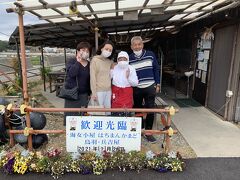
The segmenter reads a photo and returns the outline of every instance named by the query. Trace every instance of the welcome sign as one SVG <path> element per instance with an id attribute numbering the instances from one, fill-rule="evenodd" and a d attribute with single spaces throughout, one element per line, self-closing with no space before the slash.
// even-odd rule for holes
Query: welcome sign
<path id="1" fill-rule="evenodd" d="M 93 116 L 68 116 L 66 119 L 66 146 L 68 152 L 75 152 L 98 151 L 104 151 L 113 152 L 119 150 L 124 150 L 128 152 L 133 150 L 140 151 L 141 145 L 141 117 L 115 117 Z"/>

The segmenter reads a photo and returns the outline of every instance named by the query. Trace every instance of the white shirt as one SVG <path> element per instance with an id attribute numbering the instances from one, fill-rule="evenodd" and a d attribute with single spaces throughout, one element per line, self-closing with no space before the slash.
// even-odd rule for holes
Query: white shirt
<path id="1" fill-rule="evenodd" d="M 123 88 L 127 87 L 136 86 L 138 85 L 138 79 L 135 68 L 130 65 L 128 65 L 128 68 L 121 68 L 117 65 L 113 68 L 115 69 L 111 69 L 110 74 L 110 75 L 112 79 L 112 84 L 118 87 Z M 126 72 L 128 69 L 130 70 L 129 76 L 127 79 L 126 75 Z"/>

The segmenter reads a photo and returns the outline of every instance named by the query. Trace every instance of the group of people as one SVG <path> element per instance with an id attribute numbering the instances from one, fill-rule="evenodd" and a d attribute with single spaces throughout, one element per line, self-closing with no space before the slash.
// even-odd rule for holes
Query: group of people
<path id="1" fill-rule="evenodd" d="M 156 57 L 153 52 L 144 49 L 143 39 L 139 36 L 134 36 L 131 40 L 131 48 L 133 53 L 129 55 L 124 51 L 119 52 L 117 58 L 117 63 L 114 63 L 112 59 L 115 51 L 114 44 L 110 41 L 104 42 L 90 61 L 91 53 L 91 45 L 87 42 L 81 42 L 77 45 L 75 57 L 69 60 L 66 66 L 66 72 L 65 87 L 70 89 L 78 86 L 79 92 L 79 96 L 78 100 L 73 100 L 65 99 L 65 108 L 72 108 L 87 107 L 90 99 L 97 102 L 101 106 L 105 108 L 154 108 L 155 96 L 160 90 L 160 69 Z M 154 113 L 148 113 L 144 122 L 142 123 L 142 127 L 146 129 L 152 129 L 154 118 Z M 156 139 L 151 135 L 145 135 L 147 140 L 152 143 L 156 142 Z M 64 126 L 66 122 L 66 116 L 79 115 L 79 113 L 65 112 Z M 115 116 L 129 115 L 124 112 L 117 112 L 111 114 Z M 107 113 L 105 114 L 108 115 L 112 113 Z"/>

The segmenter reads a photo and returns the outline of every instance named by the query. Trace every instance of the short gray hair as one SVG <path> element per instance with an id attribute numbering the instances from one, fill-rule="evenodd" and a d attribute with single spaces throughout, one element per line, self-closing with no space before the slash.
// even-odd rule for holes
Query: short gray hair
<path id="1" fill-rule="evenodd" d="M 132 36 L 131 43 L 132 45 L 134 41 L 138 40 L 142 42 L 144 41 L 142 40 L 141 36 L 134 36 L 133 38 Z"/>

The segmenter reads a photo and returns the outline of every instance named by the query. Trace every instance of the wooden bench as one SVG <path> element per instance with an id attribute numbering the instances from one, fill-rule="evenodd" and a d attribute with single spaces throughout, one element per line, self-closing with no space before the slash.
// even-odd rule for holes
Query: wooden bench
<path id="1" fill-rule="evenodd" d="M 55 92 L 53 91 L 57 91 L 56 86 L 58 89 L 58 87 L 62 85 L 60 84 L 63 84 L 65 76 L 65 72 L 61 71 L 52 71 L 54 72 L 50 72 L 48 73 L 49 81 L 50 93 Z M 55 89 L 52 88 L 55 87 Z"/>

